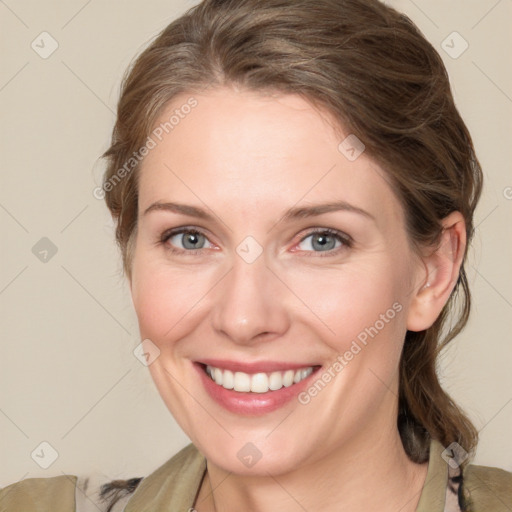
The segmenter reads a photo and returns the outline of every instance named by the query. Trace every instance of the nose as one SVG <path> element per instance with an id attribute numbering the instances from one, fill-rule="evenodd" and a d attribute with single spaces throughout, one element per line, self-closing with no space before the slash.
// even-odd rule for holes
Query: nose
<path id="1" fill-rule="evenodd" d="M 275 271 L 269 268 L 263 254 L 254 262 L 248 263 L 235 253 L 232 268 L 215 289 L 216 295 L 212 315 L 212 321 L 213 327 L 219 335 L 227 337 L 234 343 L 242 345 L 249 345 L 271 340 L 284 335 L 290 324 L 289 312 L 286 306 L 286 286 L 276 275 Z"/>

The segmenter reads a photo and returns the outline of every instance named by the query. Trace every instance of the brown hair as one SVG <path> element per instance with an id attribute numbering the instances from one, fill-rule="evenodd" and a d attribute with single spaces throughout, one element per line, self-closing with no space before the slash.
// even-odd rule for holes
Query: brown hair
<path id="1" fill-rule="evenodd" d="M 113 185 L 113 179 L 136 151 L 144 145 L 161 111 L 175 95 L 226 85 L 257 91 L 299 95 L 333 115 L 344 128 L 364 142 L 367 154 L 384 168 L 404 208 L 410 241 L 417 248 L 436 245 L 441 233 L 440 220 L 454 211 L 461 211 L 466 222 L 468 246 L 473 234 L 473 213 L 482 188 L 482 174 L 469 133 L 455 106 L 446 70 L 438 53 L 406 16 L 376 0 L 205 0 L 168 25 L 138 58 L 124 79 L 111 146 L 104 155 L 109 160 L 104 180 L 107 204 L 117 223 L 116 237 L 122 251 L 124 268 L 130 278 L 131 250 L 136 231 L 138 202 L 137 189 L 138 164 Z M 465 327 L 470 309 L 470 293 L 463 265 L 454 291 L 436 322 L 426 331 L 407 333 L 400 363 L 400 386 L 398 426 L 405 449 L 411 459 L 419 463 L 428 460 L 430 438 L 436 439 L 446 446 L 455 441 L 472 454 L 477 444 L 477 430 L 441 387 L 435 370 L 438 353 Z"/>

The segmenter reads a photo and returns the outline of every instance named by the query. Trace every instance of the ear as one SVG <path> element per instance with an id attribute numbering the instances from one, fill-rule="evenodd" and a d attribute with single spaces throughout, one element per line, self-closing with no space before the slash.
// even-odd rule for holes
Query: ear
<path id="1" fill-rule="evenodd" d="M 466 242 L 466 228 L 464 218 L 460 212 L 455 211 L 442 220 L 443 229 L 439 245 L 422 258 L 424 269 L 418 274 L 407 318 L 407 329 L 411 331 L 421 331 L 427 329 L 435 322 L 449 298 L 459 276 L 460 267 L 464 257 Z"/>

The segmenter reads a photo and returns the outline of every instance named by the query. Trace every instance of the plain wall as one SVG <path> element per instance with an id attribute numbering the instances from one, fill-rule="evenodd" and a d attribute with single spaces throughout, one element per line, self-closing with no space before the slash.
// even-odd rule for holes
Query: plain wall
<path id="1" fill-rule="evenodd" d="M 24 478 L 99 472 L 111 478 L 147 475 L 189 442 L 163 404 L 145 366 L 131 352 L 140 343 L 137 324 L 113 236 L 113 226 L 104 203 L 92 196 L 105 166 L 98 157 L 108 148 L 121 77 L 133 57 L 162 29 L 194 3 L 181 0 L 122 1 L 118 0 L 8 0 L 0 3 L 0 32 L 2 65 L 0 71 L 1 149 L 0 220 L 2 233 L 0 271 L 1 350 L 0 385 L 0 487 Z M 475 462 L 512 470 L 512 344 L 509 337 L 512 329 L 512 198 L 511 151 L 512 76 L 510 67 L 512 2 L 473 0 L 406 0 L 387 3 L 410 15 L 443 57 L 451 77 L 456 102 L 474 138 L 485 175 L 485 190 L 476 214 L 476 235 L 468 269 L 474 300 L 473 314 L 468 326 L 447 351 L 439 368 L 445 385 L 478 426 L 482 435 Z M 442 42 L 456 30 L 470 46 L 461 56 L 452 59 L 442 48 Z M 48 470 L 40 467 L 30 455 L 47 441 L 59 454 Z M 58 49 L 46 59 L 39 55 L 50 50 L 52 42 L 43 30 L 58 42 Z M 460 38 L 450 45 L 460 51 Z"/>

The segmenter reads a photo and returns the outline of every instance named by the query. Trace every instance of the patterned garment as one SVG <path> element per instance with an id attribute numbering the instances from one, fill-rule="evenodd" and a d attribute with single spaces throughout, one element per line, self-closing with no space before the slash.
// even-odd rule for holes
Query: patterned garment
<path id="1" fill-rule="evenodd" d="M 448 463 L 448 480 L 446 490 L 444 512 L 466 512 L 466 509 L 463 504 L 462 485 L 463 478 L 460 467 L 453 467 Z"/>
<path id="2" fill-rule="evenodd" d="M 105 496 L 102 496 L 101 492 L 104 485 L 113 483 L 104 477 L 98 475 L 93 477 L 79 477 L 76 483 L 75 492 L 76 512 L 122 512 L 131 497 L 133 492 L 143 478 L 132 479 L 133 484 L 131 492 L 124 490 L 118 493 L 109 493 Z"/>

